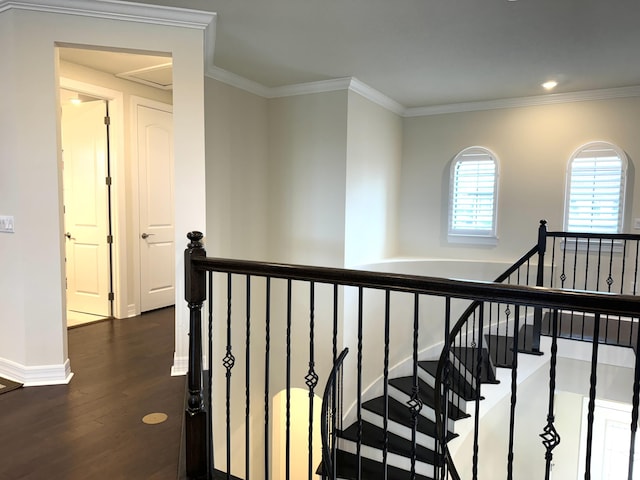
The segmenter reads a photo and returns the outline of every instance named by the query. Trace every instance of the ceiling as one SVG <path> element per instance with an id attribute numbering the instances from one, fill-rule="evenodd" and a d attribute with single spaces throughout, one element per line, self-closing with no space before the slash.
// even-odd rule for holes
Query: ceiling
<path id="1" fill-rule="evenodd" d="M 552 78 L 560 82 L 554 93 L 567 93 L 640 85 L 640 2 L 635 0 L 265 0 L 143 0 L 138 2 L 217 12 L 214 66 L 270 88 L 348 77 L 354 77 L 408 108 L 525 97 L 546 94 L 540 84 Z M 142 67 L 128 65 L 128 71 Z"/>

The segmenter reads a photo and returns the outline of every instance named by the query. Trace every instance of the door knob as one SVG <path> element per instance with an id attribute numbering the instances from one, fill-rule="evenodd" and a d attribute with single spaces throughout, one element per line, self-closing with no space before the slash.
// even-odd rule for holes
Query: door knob
<path id="1" fill-rule="evenodd" d="M 141 236 L 142 239 L 146 239 L 150 236 L 154 235 L 155 234 L 142 233 Z"/>
<path id="2" fill-rule="evenodd" d="M 66 238 L 71 240 L 75 240 L 75 237 L 72 237 L 70 233 L 71 232 L 66 232 L 65 235 Z"/>

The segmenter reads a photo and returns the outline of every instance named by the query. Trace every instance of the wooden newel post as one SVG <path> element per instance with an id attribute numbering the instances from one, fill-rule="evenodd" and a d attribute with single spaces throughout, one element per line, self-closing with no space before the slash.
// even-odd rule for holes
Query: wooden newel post
<path id="1" fill-rule="evenodd" d="M 192 263 L 193 258 L 206 256 L 206 252 L 201 241 L 204 235 L 200 232 L 195 231 L 188 233 L 187 237 L 190 241 L 184 254 L 185 274 L 185 297 L 190 313 L 190 318 L 188 380 L 188 395 L 185 415 L 186 471 L 188 478 L 193 479 L 207 478 L 208 474 L 207 469 L 208 464 L 207 417 L 203 387 L 201 312 L 203 303 L 206 298 L 206 271 L 195 269 Z"/>
<path id="2" fill-rule="evenodd" d="M 544 261 L 546 250 L 547 237 L 546 220 L 540 220 L 540 223 L 538 231 L 538 262 L 537 269 L 536 286 L 544 286 Z M 542 323 L 542 307 L 534 307 L 534 318 L 532 342 L 532 350 L 535 352 L 540 352 L 540 342 Z"/>

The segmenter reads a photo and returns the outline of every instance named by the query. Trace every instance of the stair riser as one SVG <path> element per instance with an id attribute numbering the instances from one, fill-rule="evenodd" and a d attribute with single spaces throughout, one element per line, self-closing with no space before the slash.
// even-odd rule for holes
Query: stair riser
<path id="1" fill-rule="evenodd" d="M 397 423 L 389 419 L 387 428 L 389 433 L 392 433 L 403 438 L 411 438 L 412 430 L 405 426 Z M 362 417 L 364 421 L 368 422 L 381 428 L 384 428 L 383 423 L 383 418 L 373 412 L 363 411 Z M 435 448 L 435 439 L 420 432 L 416 432 L 417 443 L 429 449 L 434 450 Z"/>
<path id="2" fill-rule="evenodd" d="M 448 395 L 449 401 L 459 407 L 461 410 L 466 411 L 466 407 L 467 401 L 456 393 L 450 390 Z M 430 386 L 435 388 L 435 379 L 427 372 L 421 369 L 420 368 L 419 373 L 419 378 Z"/>
<path id="3" fill-rule="evenodd" d="M 387 455 L 387 464 L 404 470 L 410 473 L 411 469 L 411 459 L 389 452 Z M 383 462 L 383 451 L 365 445 L 361 445 L 361 456 L 379 462 Z M 435 469 L 433 465 L 427 463 L 415 461 L 415 472 L 421 475 L 433 477 L 435 474 Z M 338 449 L 354 454 L 356 454 L 357 448 L 357 444 L 348 440 L 340 439 L 338 443 Z"/>

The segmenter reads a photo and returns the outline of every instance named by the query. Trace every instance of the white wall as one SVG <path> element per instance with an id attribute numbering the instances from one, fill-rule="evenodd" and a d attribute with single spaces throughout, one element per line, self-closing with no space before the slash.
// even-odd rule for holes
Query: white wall
<path id="1" fill-rule="evenodd" d="M 591 101 L 552 105 L 430 116 L 404 119 L 404 139 L 400 205 L 399 254 L 406 256 L 450 258 L 514 260 L 535 244 L 539 219 L 547 219 L 551 230 L 562 230 L 566 164 L 574 150 L 589 141 L 600 140 L 612 142 L 627 152 L 632 166 L 640 157 L 640 144 L 635 126 L 640 108 L 640 98 L 633 98 Z M 500 173 L 498 201 L 498 245 L 494 247 L 446 244 L 449 166 L 456 153 L 471 145 L 483 145 L 497 154 L 500 164 Z M 630 216 L 640 216 L 640 200 L 632 194 L 633 200 L 628 209 Z M 636 171 L 629 180 L 630 187 L 640 179 Z"/>
<path id="2" fill-rule="evenodd" d="M 339 91 L 327 93 L 269 99 L 269 172 L 268 176 L 270 217 L 269 222 L 269 255 L 274 261 L 339 267 L 344 266 L 345 194 L 347 129 L 347 91 Z"/>
<path id="3" fill-rule="evenodd" d="M 174 110 L 176 161 L 176 229 L 181 243 L 185 230 L 205 227 L 203 60 L 203 34 L 202 30 L 52 13 L 11 9 L 0 14 L 3 39 L 13 46 L 3 58 L 3 107 L 0 113 L 2 123 L 12 125 L 0 133 L 3 179 L 13 186 L 1 192 L 3 214 L 15 215 L 16 233 L 0 236 L 0 263 L 8 266 L 0 272 L 1 284 L 11 283 L 12 287 L 0 290 L 0 301 L 3 305 L 3 319 L 0 334 L 0 369 L 2 373 L 27 383 L 58 383 L 68 381 L 70 373 L 66 344 L 66 327 L 64 323 L 63 238 L 59 156 L 56 42 L 172 53 L 174 61 Z M 176 310 L 176 359 L 186 359 L 187 345 L 185 310 Z M 176 260 L 176 271 L 182 271 L 182 254 L 179 250 Z M 182 300 L 184 287 L 179 283 L 176 297 Z"/>
<path id="4" fill-rule="evenodd" d="M 349 267 L 367 263 L 392 256 L 395 252 L 397 203 L 397 195 L 402 149 L 402 122 L 399 116 L 375 104 L 356 93 L 349 91 L 348 98 L 347 151 L 345 241 L 345 266 Z"/>
<path id="5" fill-rule="evenodd" d="M 248 259 L 268 259 L 267 238 L 269 221 L 268 188 L 269 167 L 268 162 L 268 100 L 206 77 L 205 81 L 206 135 L 207 224 L 210 225 L 207 246 L 209 255 Z"/>

